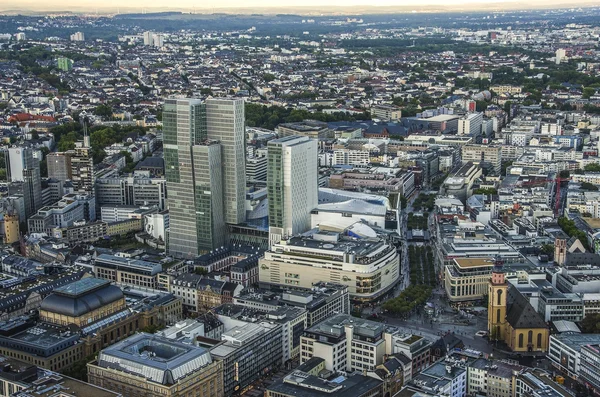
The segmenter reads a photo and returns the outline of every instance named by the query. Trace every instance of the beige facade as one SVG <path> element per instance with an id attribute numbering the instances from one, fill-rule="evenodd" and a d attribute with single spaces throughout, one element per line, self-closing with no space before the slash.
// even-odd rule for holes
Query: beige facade
<path id="1" fill-rule="evenodd" d="M 4 214 L 4 244 L 11 244 L 19 240 L 20 235 L 19 234 L 19 219 L 17 215 L 12 215 Z"/>
<path id="2" fill-rule="evenodd" d="M 101 387 L 121 393 L 125 396 L 133 397 L 221 397 L 224 395 L 223 388 L 223 365 L 222 361 L 215 360 L 200 371 L 191 372 L 189 375 L 182 379 L 178 380 L 176 384 L 166 385 L 151 381 L 145 378 L 113 369 L 98 366 L 96 361 L 88 364 L 88 382 Z"/>
<path id="3" fill-rule="evenodd" d="M 125 308 L 126 304 L 124 298 L 115 301 L 77 317 L 73 317 L 62 314 L 52 312 L 45 310 L 40 310 L 40 319 L 43 321 L 60 325 L 68 325 L 73 324 L 82 327 L 88 324 L 104 318 Z"/>
<path id="4" fill-rule="evenodd" d="M 522 86 L 501 85 L 497 85 L 499 86 L 491 86 L 489 90 L 497 94 L 503 94 L 507 93 L 512 95 L 515 94 L 520 94 L 522 90 Z"/>
<path id="5" fill-rule="evenodd" d="M 453 302 L 471 301 L 482 299 L 487 295 L 488 285 L 494 264 L 493 258 L 454 258 L 452 262 L 446 265 L 444 279 L 446 292 L 449 298 Z"/>
<path id="6" fill-rule="evenodd" d="M 295 288 L 310 288 L 318 282 L 331 282 L 347 286 L 351 299 L 358 301 L 372 301 L 388 291 L 399 280 L 399 255 L 393 245 L 380 240 L 375 240 L 369 248 L 373 252 L 366 252 L 363 257 L 344 251 L 335 249 L 336 244 L 322 244 L 322 247 L 304 246 L 300 239 L 292 243 L 282 242 L 274 245 L 259 262 L 259 283 Z"/>

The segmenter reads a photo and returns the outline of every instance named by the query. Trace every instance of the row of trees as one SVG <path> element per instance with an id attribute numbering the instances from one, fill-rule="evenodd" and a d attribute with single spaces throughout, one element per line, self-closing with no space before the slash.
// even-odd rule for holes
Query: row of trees
<path id="1" fill-rule="evenodd" d="M 382 305 L 382 309 L 391 313 L 405 316 L 412 313 L 425 304 L 431 295 L 432 291 L 430 287 L 423 285 L 411 285 L 400 293 L 398 297 L 388 300 Z"/>
<path id="2" fill-rule="evenodd" d="M 435 203 L 436 194 L 427 194 L 421 193 L 414 201 L 412 205 L 412 207 L 416 210 L 418 210 L 425 209 L 429 211 L 433 211 Z"/>
<path id="3" fill-rule="evenodd" d="M 411 285 L 426 285 L 434 288 L 437 283 L 437 279 L 435 269 L 435 264 L 433 254 L 430 246 L 425 247 L 417 246 L 409 246 L 408 253 L 409 257 L 410 275 Z"/>
<path id="4" fill-rule="evenodd" d="M 425 212 L 422 216 L 417 216 L 412 213 L 408 213 L 407 224 L 407 228 L 410 229 L 419 229 L 423 230 L 427 229 L 427 224 L 429 213 Z"/>

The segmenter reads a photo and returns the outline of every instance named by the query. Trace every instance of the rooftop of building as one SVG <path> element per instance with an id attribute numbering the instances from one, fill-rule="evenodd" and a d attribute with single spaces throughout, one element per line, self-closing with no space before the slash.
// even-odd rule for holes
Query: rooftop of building
<path id="1" fill-rule="evenodd" d="M 136 269 L 149 272 L 154 275 L 162 271 L 162 266 L 158 263 L 146 261 L 138 259 L 125 258 L 118 256 L 105 254 L 101 254 L 96 258 L 95 263 L 96 266 L 117 266 L 127 268 Z"/>
<path id="2" fill-rule="evenodd" d="M 114 369 L 147 379 L 151 381 L 165 385 L 173 385 L 181 379 L 211 363 L 212 359 L 209 351 L 203 348 L 181 343 L 162 337 L 145 333 L 138 333 L 101 351 L 98 357 L 97 366 Z"/>
<path id="3" fill-rule="evenodd" d="M 486 267 L 494 267 L 494 260 L 491 258 L 487 258 L 455 258 L 454 260 L 457 265 L 461 268 L 465 268 Z"/>
<path id="4" fill-rule="evenodd" d="M 553 381 L 550 375 L 542 370 L 534 369 L 534 370 L 522 373 L 520 376 L 521 380 L 526 383 L 533 389 L 534 395 L 549 397 L 573 397 L 573 394 L 562 386 Z"/>
<path id="5" fill-rule="evenodd" d="M 338 314 L 328 318 L 306 330 L 306 332 L 311 333 L 320 334 L 328 336 L 339 337 L 345 334 L 345 327 L 348 326 L 352 327 L 355 334 L 371 338 L 379 336 L 384 332 L 392 333 L 397 331 L 397 328 L 373 321 L 353 317 L 347 314 Z"/>
<path id="6" fill-rule="evenodd" d="M 109 281 L 92 278 L 85 278 L 75 282 L 56 289 L 42 301 L 40 310 L 46 311 L 71 317 L 78 317 L 84 314 L 91 312 L 123 298 L 124 296 L 122 290 L 118 287 L 111 285 Z"/>
<path id="7" fill-rule="evenodd" d="M 68 396 L 83 396 L 106 397 L 121 397 L 122 394 L 115 392 L 78 380 L 68 377 L 64 375 L 44 370 L 44 374 L 30 384 L 31 386 L 12 395 L 18 397 L 45 397 Z"/>
<path id="8" fill-rule="evenodd" d="M 275 245 L 272 249 L 274 251 L 281 249 L 292 254 L 307 250 L 321 250 L 323 254 L 327 253 L 335 256 L 340 257 L 347 253 L 355 255 L 356 258 L 363 258 L 366 260 L 375 260 L 379 254 L 384 253 L 389 246 L 382 238 L 375 237 L 365 238 L 360 238 L 376 232 L 371 228 L 366 225 L 360 224 L 370 230 L 361 230 L 364 228 L 353 228 L 345 232 L 350 233 L 356 237 L 354 237 L 337 232 L 321 230 L 314 230 L 299 236 L 294 236 Z"/>
<path id="9" fill-rule="evenodd" d="M 329 380 L 325 379 L 297 370 L 286 376 L 281 380 L 274 383 L 267 388 L 271 393 L 279 393 L 283 395 L 291 395 L 299 397 L 333 396 L 340 397 L 351 397 L 364 395 L 368 392 L 375 389 L 381 385 L 381 381 L 373 378 L 358 374 L 347 376 L 337 376 Z"/>
<path id="10" fill-rule="evenodd" d="M 559 341 L 567 346 L 573 350 L 578 351 L 584 345 L 591 345 L 600 344 L 600 334 L 592 334 L 570 333 L 563 333 L 561 334 L 551 335 L 551 339 L 555 339 Z"/>
<path id="11" fill-rule="evenodd" d="M 373 203 L 358 199 L 351 199 L 343 202 L 325 203 L 319 204 L 316 209 L 317 211 L 330 212 L 338 212 L 359 214 L 381 216 L 385 216 L 387 209 L 382 203 Z"/>

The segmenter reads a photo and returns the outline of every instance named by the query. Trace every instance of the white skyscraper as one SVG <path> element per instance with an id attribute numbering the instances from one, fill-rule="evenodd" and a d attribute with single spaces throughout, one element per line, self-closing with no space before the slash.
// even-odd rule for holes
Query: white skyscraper
<path id="1" fill-rule="evenodd" d="M 556 64 L 560 64 L 566 57 L 566 53 L 565 49 L 559 48 L 561 49 L 557 49 L 555 53 L 555 62 Z"/>
<path id="2" fill-rule="evenodd" d="M 70 35 L 70 40 L 73 41 L 85 41 L 85 34 L 82 32 L 76 32 Z"/>
<path id="3" fill-rule="evenodd" d="M 149 31 L 145 31 L 143 34 L 143 42 L 145 46 L 150 46 L 154 45 L 154 36 L 153 32 Z"/>
<path id="4" fill-rule="evenodd" d="M 152 37 L 153 46 L 158 47 L 163 47 L 164 43 L 164 35 L 161 33 L 155 33 L 157 34 L 153 34 Z"/>
<path id="5" fill-rule="evenodd" d="M 267 185 L 269 212 L 269 236 L 270 244 L 277 243 L 282 239 L 309 230 L 311 223 L 310 213 L 318 204 L 318 166 L 317 141 L 307 137 L 297 136 L 290 136 L 270 141 L 268 145 L 268 156 Z"/>

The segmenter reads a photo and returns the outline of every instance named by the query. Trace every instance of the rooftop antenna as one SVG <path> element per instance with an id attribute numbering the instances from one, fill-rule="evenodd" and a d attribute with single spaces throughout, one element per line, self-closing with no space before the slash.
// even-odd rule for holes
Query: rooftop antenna
<path id="1" fill-rule="evenodd" d="M 90 138 L 89 138 L 87 126 L 88 120 L 87 116 L 85 116 L 82 121 L 83 125 L 83 132 L 84 136 L 83 141 L 84 147 L 90 147 Z"/>

